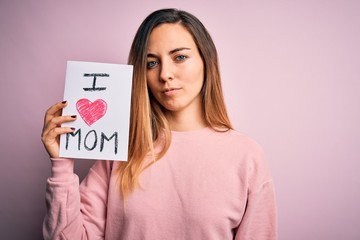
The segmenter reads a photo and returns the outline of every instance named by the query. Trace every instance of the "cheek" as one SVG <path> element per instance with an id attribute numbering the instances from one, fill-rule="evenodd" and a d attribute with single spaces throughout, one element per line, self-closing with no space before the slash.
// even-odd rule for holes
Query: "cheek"
<path id="1" fill-rule="evenodd" d="M 154 74 L 149 74 L 149 72 L 146 76 L 147 85 L 149 89 L 153 92 L 154 89 L 156 85 L 156 79 L 154 78 Z"/>
<path id="2" fill-rule="evenodd" d="M 193 78 L 192 76 L 194 83 L 195 83 L 202 86 L 204 82 L 204 68 L 202 64 L 200 63 L 197 64 L 199 65 L 195 65 L 194 63 L 192 74 Z"/>
<path id="3" fill-rule="evenodd" d="M 182 79 L 185 80 L 187 79 L 188 82 L 195 83 L 201 81 L 203 81 L 204 77 L 203 70 L 204 69 L 202 65 L 202 64 L 197 61 L 194 61 L 190 63 L 184 68 L 179 71 Z"/>
<path id="4" fill-rule="evenodd" d="M 149 91 L 154 95 L 155 90 L 153 85 L 148 82 L 147 84 L 148 90 Z"/>
<path id="5" fill-rule="evenodd" d="M 193 64 L 192 64 L 194 76 L 195 74 L 197 77 L 202 79 L 203 81 L 204 69 L 204 64 L 202 60 L 199 56 Z"/>

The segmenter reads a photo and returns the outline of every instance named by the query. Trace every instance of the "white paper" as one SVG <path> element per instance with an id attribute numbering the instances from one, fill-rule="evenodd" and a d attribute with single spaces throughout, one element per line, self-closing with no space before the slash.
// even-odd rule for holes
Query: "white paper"
<path id="1" fill-rule="evenodd" d="M 64 100 L 68 100 L 68 106 L 63 109 L 63 115 L 77 115 L 76 121 L 64 124 L 61 126 L 75 127 L 74 134 L 65 134 L 61 135 L 60 144 L 60 157 L 126 161 L 127 162 L 131 95 L 132 74 L 133 68 L 131 65 L 68 61 L 67 65 L 64 95 Z"/>

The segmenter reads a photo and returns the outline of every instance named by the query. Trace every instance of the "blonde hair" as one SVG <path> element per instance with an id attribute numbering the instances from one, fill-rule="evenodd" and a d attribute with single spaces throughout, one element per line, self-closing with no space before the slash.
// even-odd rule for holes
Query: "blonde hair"
<path id="1" fill-rule="evenodd" d="M 139 176 L 142 171 L 161 158 L 169 148 L 171 140 L 171 134 L 170 127 L 164 113 L 164 108 L 155 99 L 147 87 L 146 75 L 147 67 L 147 52 L 149 37 L 153 29 L 160 25 L 165 23 L 180 24 L 186 28 L 192 36 L 197 46 L 204 65 L 204 84 L 201 91 L 203 110 L 203 115 L 207 126 L 217 131 L 226 131 L 232 128 L 226 109 L 222 91 L 217 52 L 214 44 L 209 33 L 200 21 L 194 16 L 187 12 L 175 9 L 163 9 L 151 13 L 141 24 L 134 38 L 129 54 L 128 63 L 134 66 L 131 106 L 128 162 L 121 163 L 118 170 L 120 179 L 121 191 L 124 199 L 130 193 L 139 185 Z M 150 153 L 153 160 L 146 164 L 145 161 Z M 161 151 L 155 153 L 154 148 L 161 144 Z M 159 141 L 161 135 L 161 143 Z"/>

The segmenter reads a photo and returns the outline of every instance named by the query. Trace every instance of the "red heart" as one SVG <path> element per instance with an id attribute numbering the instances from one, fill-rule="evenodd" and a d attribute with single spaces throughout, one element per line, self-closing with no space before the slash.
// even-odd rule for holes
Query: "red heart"
<path id="1" fill-rule="evenodd" d="M 88 126 L 91 126 L 93 123 L 97 121 L 105 115 L 107 108 L 107 104 L 105 101 L 101 99 L 97 99 L 96 101 L 92 102 L 90 100 L 86 99 L 79 99 L 76 104 L 76 108 L 82 118 Z"/>

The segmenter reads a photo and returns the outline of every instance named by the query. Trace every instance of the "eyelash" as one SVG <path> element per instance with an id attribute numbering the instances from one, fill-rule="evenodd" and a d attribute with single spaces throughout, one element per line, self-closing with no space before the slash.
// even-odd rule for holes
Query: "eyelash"
<path id="1" fill-rule="evenodd" d="M 156 67 L 159 63 L 158 61 L 151 61 L 147 62 L 147 67 L 148 69 L 152 69 Z M 179 55 L 175 57 L 175 61 L 180 62 L 181 62 L 185 61 L 188 57 L 184 55 Z"/>
<path id="2" fill-rule="evenodd" d="M 186 60 L 187 58 L 187 56 L 183 55 L 179 55 L 175 57 L 176 61 L 181 61 L 179 62 Z M 180 58 L 182 59 L 179 59 Z"/>
<path id="3" fill-rule="evenodd" d="M 151 61 L 147 62 L 147 68 L 150 69 L 157 67 L 155 66 L 158 65 L 158 62 L 156 61 Z"/>

